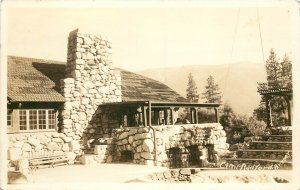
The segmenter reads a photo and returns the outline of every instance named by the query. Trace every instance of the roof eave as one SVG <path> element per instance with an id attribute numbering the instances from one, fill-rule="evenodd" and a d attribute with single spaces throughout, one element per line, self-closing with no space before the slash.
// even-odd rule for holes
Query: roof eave
<path id="1" fill-rule="evenodd" d="M 169 106 L 180 107 L 214 107 L 216 108 L 220 106 L 222 104 L 218 103 L 200 103 L 182 102 L 164 102 L 148 100 L 143 100 L 139 101 L 127 101 L 117 102 L 105 103 L 101 105 L 135 105 L 133 104 L 142 105 L 148 105 L 149 103 L 149 102 L 154 106 L 164 106 L 171 107 Z"/>

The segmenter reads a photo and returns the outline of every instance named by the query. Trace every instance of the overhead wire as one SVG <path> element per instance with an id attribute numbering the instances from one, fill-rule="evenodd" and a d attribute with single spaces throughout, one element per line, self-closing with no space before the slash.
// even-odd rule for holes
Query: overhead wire
<path id="1" fill-rule="evenodd" d="M 259 30 L 260 41 L 261 45 L 262 57 L 262 62 L 265 63 L 264 50 L 263 46 L 263 42 L 261 28 L 260 17 L 259 13 L 259 9 L 257 8 L 256 8 L 258 24 Z M 267 82 L 267 86 L 268 88 L 268 84 Z"/>
<path id="2" fill-rule="evenodd" d="M 226 94 L 227 90 L 227 87 L 228 79 L 230 68 L 230 64 L 232 61 L 234 49 L 236 39 L 238 28 L 240 16 L 240 9 L 239 7 L 238 11 L 235 24 L 234 33 L 232 44 L 231 48 L 230 59 L 227 65 L 227 68 L 225 76 L 225 87 L 224 91 Z"/>
<path id="3" fill-rule="evenodd" d="M 263 41 L 261 29 L 261 23 L 259 11 L 259 8 L 256 8 L 257 17 L 259 30 L 260 41 L 262 54 L 262 60 L 263 64 L 265 63 L 264 50 L 263 45 Z M 266 114 L 269 114 L 270 121 L 270 125 L 273 126 L 272 119 L 271 101 L 268 101 L 269 113 Z M 266 74 L 266 85 L 268 91 L 269 88 L 268 81 L 268 77 Z"/>

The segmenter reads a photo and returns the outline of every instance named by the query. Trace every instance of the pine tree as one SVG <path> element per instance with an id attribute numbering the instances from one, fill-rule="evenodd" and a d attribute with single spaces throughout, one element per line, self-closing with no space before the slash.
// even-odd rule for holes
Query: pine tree
<path id="1" fill-rule="evenodd" d="M 271 49 L 269 57 L 266 61 L 266 65 L 267 81 L 266 83 L 258 83 L 258 90 L 274 89 L 283 88 L 292 88 L 292 64 L 288 56 L 285 54 L 281 62 L 278 58 L 276 54 L 273 49 Z M 285 125 L 287 121 L 287 104 L 285 99 L 281 96 L 274 96 L 271 100 L 272 120 L 274 126 L 278 126 Z M 262 95 L 259 107 L 254 110 L 253 114 L 256 119 L 260 121 L 266 121 L 267 114 L 265 102 L 267 101 Z"/>
<path id="2" fill-rule="evenodd" d="M 193 102 L 197 103 L 199 99 L 199 94 L 197 92 L 197 87 L 192 74 L 190 72 L 188 76 L 188 80 L 187 91 L 186 89 L 187 94 L 186 96 L 189 101 L 189 102 Z"/>
<path id="3" fill-rule="evenodd" d="M 222 97 L 219 86 L 215 83 L 214 78 L 210 75 L 207 79 L 207 85 L 205 86 L 205 90 L 206 89 L 204 93 L 202 93 L 202 99 L 206 100 L 205 101 L 205 103 L 221 103 L 222 101 L 221 99 Z"/>
<path id="4" fill-rule="evenodd" d="M 266 61 L 266 67 L 267 79 L 268 87 L 271 88 L 276 88 L 280 87 L 281 84 L 280 83 L 281 72 L 282 68 L 278 58 L 277 57 L 277 56 L 273 49 L 272 50 L 271 48 L 269 57 Z"/>
<path id="5" fill-rule="evenodd" d="M 292 66 L 291 61 L 286 53 L 283 58 L 283 60 L 284 61 L 280 62 L 281 66 L 281 70 L 279 80 L 281 81 L 282 85 L 281 87 L 292 88 Z"/>

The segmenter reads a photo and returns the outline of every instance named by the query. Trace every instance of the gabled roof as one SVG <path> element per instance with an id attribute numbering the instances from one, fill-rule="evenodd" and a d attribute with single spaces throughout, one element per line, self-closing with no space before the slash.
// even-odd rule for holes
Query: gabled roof
<path id="1" fill-rule="evenodd" d="M 64 73 L 66 64 L 63 62 L 49 60 L 29 58 L 24 57 L 8 56 L 8 99 L 13 102 L 65 102 L 64 98 L 60 93 L 60 79 L 63 79 L 65 75 Z M 138 74 L 120 69 L 119 68 L 121 75 L 122 102 L 131 101 L 141 101 L 148 100 L 164 102 L 186 102 L 188 101 L 176 92 L 164 84 L 157 81 Z"/>
<path id="2" fill-rule="evenodd" d="M 65 102 L 64 97 L 60 93 L 60 79 L 64 77 L 65 63 L 61 62 L 21 57 L 9 56 L 8 59 L 7 73 L 8 85 L 8 98 L 13 102 Z"/>

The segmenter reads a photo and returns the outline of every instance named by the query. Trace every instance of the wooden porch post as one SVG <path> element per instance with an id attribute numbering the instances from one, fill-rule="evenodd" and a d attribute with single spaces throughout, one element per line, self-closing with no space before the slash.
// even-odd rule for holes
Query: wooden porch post
<path id="1" fill-rule="evenodd" d="M 291 97 L 289 94 L 288 96 L 284 96 L 285 101 L 286 100 L 288 108 L 288 125 L 291 126 L 292 126 L 292 120 L 291 111 L 291 107 L 290 100 L 291 102 Z"/>
<path id="2" fill-rule="evenodd" d="M 168 111 L 166 107 L 164 110 L 164 125 L 167 125 L 168 124 L 167 119 L 168 121 Z"/>
<path id="3" fill-rule="evenodd" d="M 266 104 L 267 118 L 267 127 L 271 127 L 272 125 L 271 111 L 270 104 L 270 97 L 266 96 Z"/>
<path id="4" fill-rule="evenodd" d="M 194 123 L 194 113 L 193 108 L 190 108 L 190 112 L 191 118 L 190 117 L 191 123 Z"/>
<path id="5" fill-rule="evenodd" d="M 148 125 L 151 126 L 152 126 L 151 119 L 152 119 L 151 116 L 151 108 L 152 110 L 151 105 L 151 101 L 149 101 L 148 112 L 149 110 L 148 115 L 148 120 L 149 118 Z"/>
<path id="6" fill-rule="evenodd" d="M 147 118 L 147 109 L 148 107 L 147 106 L 143 106 L 143 114 L 144 118 L 143 116 L 144 120 L 144 125 L 147 126 L 148 126 L 147 123 L 148 125 Z"/>
<path id="7" fill-rule="evenodd" d="M 198 113 L 198 108 L 195 108 L 195 115 L 196 123 L 199 124 Z"/>
<path id="8" fill-rule="evenodd" d="M 215 114 L 215 119 L 216 123 L 219 123 L 218 108 L 214 108 Z"/>
<path id="9" fill-rule="evenodd" d="M 291 126 L 292 125 L 291 118 L 291 111 L 290 102 L 288 99 L 287 103 L 288 107 L 288 125 Z"/>
<path id="10" fill-rule="evenodd" d="M 174 107 L 170 107 L 171 111 L 171 121 L 172 119 L 171 124 L 174 125 L 175 124 L 174 117 Z"/>

